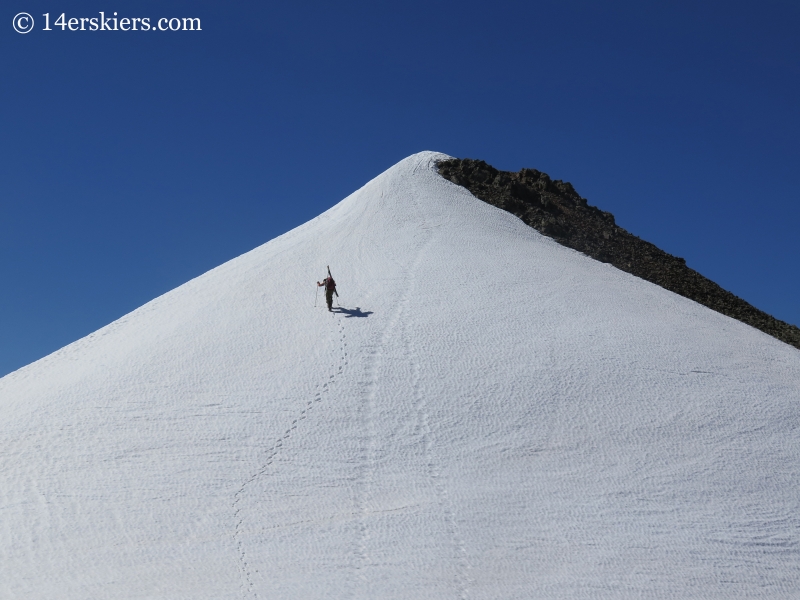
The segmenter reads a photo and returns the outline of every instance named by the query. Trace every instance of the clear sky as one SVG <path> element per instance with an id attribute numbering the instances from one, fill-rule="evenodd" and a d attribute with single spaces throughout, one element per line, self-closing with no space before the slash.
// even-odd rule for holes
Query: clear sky
<path id="1" fill-rule="evenodd" d="M 800 325 L 800 212 L 796 182 L 800 167 L 800 5 L 795 0 L 747 2 L 464 2 L 274 2 L 14 0 L 4 3 L 0 34 L 0 376 L 88 334 L 168 290 L 316 216 L 405 156 L 425 149 L 485 160 L 499 169 L 536 168 L 569 182 L 592 204 L 612 212 L 621 226 L 687 261 L 688 265 L 775 317 Z M 150 31 L 91 31 L 92 17 L 100 24 L 100 11 L 106 17 L 149 19 Z M 159 31 L 161 18 L 200 18 L 202 31 Z M 15 32 L 18 12 L 29 12 L 36 24 L 27 35 Z M 320 265 L 337 263 L 332 256 L 320 258 Z M 66 31 L 55 23 L 63 12 Z"/>

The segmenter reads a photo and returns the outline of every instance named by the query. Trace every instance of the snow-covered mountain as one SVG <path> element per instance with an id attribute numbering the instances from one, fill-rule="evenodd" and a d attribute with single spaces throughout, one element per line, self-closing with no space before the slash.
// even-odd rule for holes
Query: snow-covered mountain
<path id="1" fill-rule="evenodd" d="M 434 164 L 441 154 L 423 153 L 405 159 L 318 218 L 167 293 L 97 332 L 0 380 L 0 599 L 182 598 L 517 599 L 544 598 L 788 598 L 800 593 L 800 352 L 759 331 L 562 246 L 437 175 Z M 329 314 L 315 288 L 329 263 L 339 286 L 341 308 Z"/>

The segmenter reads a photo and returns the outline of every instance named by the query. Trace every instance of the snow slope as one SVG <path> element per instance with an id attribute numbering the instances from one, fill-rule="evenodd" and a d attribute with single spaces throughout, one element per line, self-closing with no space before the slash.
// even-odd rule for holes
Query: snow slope
<path id="1" fill-rule="evenodd" d="M 433 152 L 406 158 L 322 215 L 166 294 L 82 340 L 0 380 L 0 598 L 162 598 L 527 599 L 538 598 L 784 598 L 800 596 L 800 353 L 786 344 L 665 290 L 568 250 L 435 174 Z M 331 315 L 313 295 L 328 263 L 338 281 L 343 309 Z"/>

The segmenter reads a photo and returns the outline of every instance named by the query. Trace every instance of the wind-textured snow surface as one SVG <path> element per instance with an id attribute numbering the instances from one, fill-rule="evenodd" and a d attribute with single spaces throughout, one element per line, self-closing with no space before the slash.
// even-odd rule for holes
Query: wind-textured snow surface
<path id="1" fill-rule="evenodd" d="M 433 162 L 444 155 L 423 152 L 397 164 L 318 218 L 168 293 L 82 340 L 0 380 L 0 599 L 406 599 L 787 598 L 800 596 L 800 352 L 763 333 L 566 248 L 437 175 Z M 330 314 L 314 288 L 329 263 L 340 288 L 342 310 Z"/>

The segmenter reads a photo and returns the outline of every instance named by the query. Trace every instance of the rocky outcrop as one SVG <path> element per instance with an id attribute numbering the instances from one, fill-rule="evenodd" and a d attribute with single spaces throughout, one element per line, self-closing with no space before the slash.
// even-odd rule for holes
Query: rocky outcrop
<path id="1" fill-rule="evenodd" d="M 500 171 L 482 161 L 469 159 L 455 159 L 438 162 L 439 173 L 447 179 L 466 188 L 479 199 L 510 212 L 535 229 L 566 246 L 688 298 L 716 311 L 741 321 L 799 349 L 800 345 L 800 329 L 764 313 L 687 266 L 684 259 L 673 256 L 616 225 L 613 215 L 588 204 L 569 183 L 551 179 L 548 175 L 534 169 L 523 169 L 517 173 Z"/>

